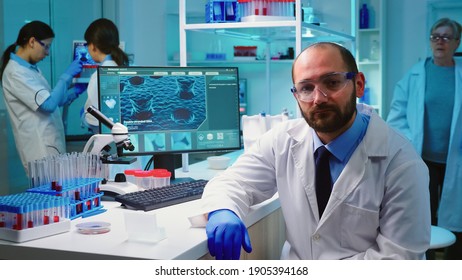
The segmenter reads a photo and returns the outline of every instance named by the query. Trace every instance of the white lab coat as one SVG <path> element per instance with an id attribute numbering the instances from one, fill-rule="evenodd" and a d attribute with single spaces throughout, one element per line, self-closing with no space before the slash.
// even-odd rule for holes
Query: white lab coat
<path id="1" fill-rule="evenodd" d="M 428 187 L 428 170 L 409 142 L 385 124 L 377 114 L 372 114 L 366 135 L 355 151 L 334 185 L 331 196 L 321 220 L 319 218 L 315 189 L 312 129 L 306 123 L 304 119 L 297 119 L 286 122 L 264 134 L 254 146 L 237 160 L 234 165 L 220 175 L 210 180 L 203 194 L 204 212 L 226 208 L 232 210 L 242 218 L 248 213 L 249 207 L 271 198 L 277 191 L 286 225 L 286 253 L 282 258 L 299 259 L 422 259 L 429 246 L 430 238 L 430 213 Z"/>
<path id="2" fill-rule="evenodd" d="M 14 60 L 10 59 L 3 73 L 2 82 L 5 103 L 8 111 L 17 148 L 19 155 L 26 172 L 28 172 L 27 163 L 47 156 L 66 152 L 64 129 L 60 110 L 56 109 L 52 114 L 38 111 L 39 106 L 50 96 L 51 89 L 47 81 L 41 73 L 21 65 Z"/>
<path id="3" fill-rule="evenodd" d="M 98 92 L 98 81 L 97 72 L 96 72 L 91 75 L 88 85 L 87 89 L 87 93 L 88 97 L 84 106 L 84 114 L 86 123 L 93 126 L 97 126 L 99 125 L 99 121 L 94 117 L 91 114 L 87 113 L 87 110 L 91 105 L 98 109 L 99 109 Z M 108 60 L 102 62 L 101 66 L 117 66 L 116 62 L 112 60 Z"/>
<path id="4" fill-rule="evenodd" d="M 455 90 L 456 90 L 451 127 L 445 177 L 438 214 L 438 225 L 456 232 L 462 232 L 462 121 L 462 60 L 455 58 Z M 387 120 L 389 124 L 397 129 L 407 137 L 411 141 L 417 152 L 421 155 L 422 151 L 424 132 L 424 119 L 425 81 L 426 77 L 425 72 L 425 61 L 421 61 L 415 65 L 411 69 L 396 85 L 391 108 Z"/>

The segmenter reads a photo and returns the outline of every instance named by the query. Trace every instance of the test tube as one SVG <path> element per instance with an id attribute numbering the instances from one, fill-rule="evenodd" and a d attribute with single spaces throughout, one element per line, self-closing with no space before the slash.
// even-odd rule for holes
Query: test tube
<path id="1" fill-rule="evenodd" d="M 6 226 L 6 213 L 5 206 L 0 204 L 0 228 L 5 228 Z"/>
<path id="2" fill-rule="evenodd" d="M 26 216 L 27 224 L 27 228 L 33 228 L 34 226 L 34 220 L 35 222 L 34 216 L 33 205 L 27 205 Z"/>
<path id="3" fill-rule="evenodd" d="M 53 223 L 58 223 L 60 221 L 59 212 L 59 201 L 55 199 L 53 202 Z"/>

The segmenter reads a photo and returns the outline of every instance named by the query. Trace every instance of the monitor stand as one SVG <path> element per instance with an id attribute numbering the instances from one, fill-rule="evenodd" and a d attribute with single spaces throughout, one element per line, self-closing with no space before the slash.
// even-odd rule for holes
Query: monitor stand
<path id="1" fill-rule="evenodd" d="M 159 169 L 166 169 L 171 172 L 171 184 L 184 182 L 193 181 L 194 179 L 190 177 L 185 177 L 177 178 L 175 175 L 175 154 L 157 154 L 159 155 L 154 155 L 153 158 L 154 168 Z"/>

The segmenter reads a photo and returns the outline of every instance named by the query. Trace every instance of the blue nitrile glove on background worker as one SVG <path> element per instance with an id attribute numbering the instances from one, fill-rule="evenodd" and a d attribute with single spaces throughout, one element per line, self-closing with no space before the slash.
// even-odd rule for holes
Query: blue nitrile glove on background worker
<path id="1" fill-rule="evenodd" d="M 64 104 L 68 105 L 73 101 L 79 97 L 87 88 L 88 84 L 84 83 L 75 83 L 69 90 L 68 97 L 66 103 Z"/>
<path id="2" fill-rule="evenodd" d="M 206 226 L 206 231 L 208 242 L 209 253 L 218 260 L 236 260 L 240 259 L 241 245 L 246 252 L 250 253 L 252 250 L 250 239 L 247 229 L 243 222 L 232 210 L 222 209 L 209 213 L 208 218 L 208 222 Z"/>
<path id="3" fill-rule="evenodd" d="M 59 106 L 64 106 L 62 105 L 68 104 L 77 98 L 85 89 L 76 89 L 74 85 L 71 89 L 68 95 L 67 93 L 70 85 L 74 76 L 80 74 L 83 68 L 82 62 L 79 60 L 74 60 L 60 77 L 56 85 L 52 90 L 48 99 L 39 106 L 40 110 L 51 113 Z"/>
<path id="4" fill-rule="evenodd" d="M 71 79 L 75 76 L 81 73 L 83 66 L 82 61 L 78 59 L 76 59 L 71 63 L 65 71 L 64 74 L 66 74 L 70 76 L 69 80 L 70 79 Z"/>

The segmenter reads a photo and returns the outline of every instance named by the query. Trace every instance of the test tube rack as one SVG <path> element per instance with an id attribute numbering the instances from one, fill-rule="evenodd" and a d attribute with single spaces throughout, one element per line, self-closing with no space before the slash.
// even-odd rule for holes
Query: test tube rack
<path id="1" fill-rule="evenodd" d="M 47 236 L 69 231 L 70 229 L 69 211 L 70 199 L 67 198 L 37 193 L 27 193 L 22 193 L 4 196 L 0 196 L 0 239 L 16 242 L 22 242 L 40 238 Z"/>
<path id="2" fill-rule="evenodd" d="M 58 184 L 55 182 L 28 189 L 27 192 L 38 193 L 66 198 L 69 198 L 69 217 L 71 220 L 98 212 L 103 206 L 101 203 L 101 198 L 105 193 L 100 192 L 99 185 L 103 178 L 80 178 L 78 179 L 69 180 L 64 184 Z"/>

